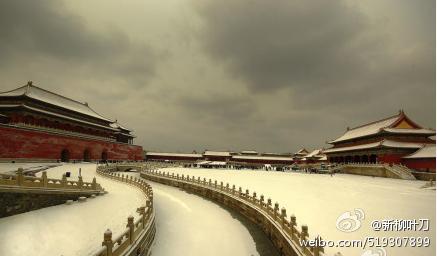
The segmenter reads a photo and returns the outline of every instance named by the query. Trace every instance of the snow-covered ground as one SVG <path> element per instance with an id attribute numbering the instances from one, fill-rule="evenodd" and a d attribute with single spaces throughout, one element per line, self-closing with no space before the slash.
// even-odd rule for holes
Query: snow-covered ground
<path id="1" fill-rule="evenodd" d="M 249 255 L 264 255 L 273 256 L 275 252 L 268 252 L 274 247 L 264 248 L 263 254 L 258 251 L 261 245 L 257 245 L 246 227 L 228 211 L 214 203 L 196 195 L 186 193 L 180 189 L 148 181 L 153 186 L 157 231 L 154 244 L 152 248 L 153 255 L 163 256 L 186 255 L 194 256 Z M 138 177 L 138 174 L 134 172 L 133 176 Z M 261 241 L 265 247 L 266 244 Z"/>
<path id="2" fill-rule="evenodd" d="M 0 255 L 15 256 L 29 255 L 36 256 L 52 256 L 89 255 L 100 248 L 103 237 L 103 232 L 108 228 L 112 229 L 114 238 L 121 233 L 125 228 L 128 215 L 138 216 L 135 212 L 137 206 L 145 203 L 144 198 L 140 191 L 132 187 L 97 176 L 97 180 L 109 193 L 81 203 L 76 202 L 72 205 L 59 205 L 0 219 Z M 164 256 L 183 255 L 276 255 L 268 251 L 273 249 L 268 243 L 258 236 L 256 244 L 251 231 L 228 211 L 214 203 L 195 195 L 190 194 L 175 188 L 151 182 L 154 192 L 157 231 L 152 250 L 154 255 Z M 66 164 L 47 170 L 48 176 L 52 178 L 60 178 L 64 172 L 69 171 L 73 174 L 70 179 L 77 180 L 79 167 L 81 168 L 84 181 L 91 181 L 96 174 L 94 164 Z M 138 176 L 138 173 L 128 173 L 133 176 Z"/>
<path id="3" fill-rule="evenodd" d="M 145 204 L 145 198 L 140 190 L 121 183 L 97 176 L 97 181 L 110 193 L 90 199 L 83 203 L 76 202 L 72 205 L 60 205 L 41 209 L 0 219 L 0 255 L 15 256 L 31 255 L 36 256 L 56 256 L 89 255 L 100 248 L 104 231 L 109 227 L 113 232 L 113 237 L 118 236 L 125 229 L 128 215 L 132 215 L 137 219 L 136 207 Z M 64 172 L 69 171 L 73 174 L 70 179 L 77 180 L 79 167 L 81 168 L 84 181 L 89 182 L 96 176 L 96 164 L 66 164 L 65 165 L 46 170 L 49 178 L 60 178 Z"/>
<path id="4" fill-rule="evenodd" d="M 18 168 L 22 168 L 27 169 L 37 167 L 48 166 L 57 164 L 55 163 L 0 163 L 0 173 L 10 173 L 18 170 Z"/>
<path id="5" fill-rule="evenodd" d="M 435 241 L 436 199 L 435 190 L 429 190 L 419 188 L 426 183 L 422 181 L 413 181 L 338 174 L 333 176 L 312 174 L 257 171 L 242 171 L 228 170 L 177 168 L 166 168 L 165 171 L 204 177 L 214 180 L 228 182 L 237 186 L 242 186 L 243 192 L 247 187 L 251 192 L 256 191 L 258 195 L 264 194 L 266 199 L 270 197 L 276 202 L 285 207 L 288 215 L 295 214 L 299 225 L 305 224 L 309 226 L 310 237 L 321 235 L 322 238 L 336 241 L 350 239 L 363 239 L 367 236 L 384 237 L 430 237 L 432 246 L 425 248 L 400 247 L 386 248 L 387 256 L 426 256 L 435 255 Z M 386 220 L 388 219 L 430 219 L 430 231 L 414 232 L 410 231 L 394 232 L 373 231 L 370 224 L 374 220 Z M 365 215 L 365 219 L 361 221 L 361 227 L 354 232 L 346 233 L 337 229 L 336 224 L 337 218 L 345 212 L 356 209 L 362 209 Z M 358 248 L 325 248 L 329 256 L 340 250 L 346 256 L 361 255 L 365 250 Z M 220 219 L 214 217 L 214 221 Z"/>

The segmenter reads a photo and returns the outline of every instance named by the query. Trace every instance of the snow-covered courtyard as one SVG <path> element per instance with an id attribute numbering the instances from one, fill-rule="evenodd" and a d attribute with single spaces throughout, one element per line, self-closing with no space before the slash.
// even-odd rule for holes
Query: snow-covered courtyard
<path id="1" fill-rule="evenodd" d="M 26 170 L 29 169 L 35 168 L 39 168 L 57 165 L 56 163 L 34 163 L 30 162 L 32 163 L 0 163 L 0 173 L 12 173 L 18 170 L 18 168 L 22 168 Z"/>
<path id="2" fill-rule="evenodd" d="M 156 214 L 156 223 L 157 231 L 154 244 L 152 250 L 152 255 L 165 256 L 183 255 L 198 256 L 209 255 L 213 256 L 226 255 L 257 255 L 274 256 L 276 252 L 272 246 L 268 241 L 262 241 L 263 238 L 258 237 L 261 241 L 257 245 L 248 230 L 236 217 L 227 210 L 212 202 L 196 195 L 190 194 L 176 188 L 148 181 L 152 186 L 154 194 L 154 202 Z M 131 176 L 138 177 L 139 173 L 132 173 Z M 262 247 L 264 254 L 261 254 L 258 247 Z"/>
<path id="3" fill-rule="evenodd" d="M 112 229 L 114 238 L 125 229 L 127 216 L 132 215 L 137 218 L 136 208 L 146 202 L 141 192 L 137 189 L 118 182 L 97 176 L 97 180 L 109 193 L 81 203 L 76 202 L 72 205 L 59 205 L 0 219 L 0 255 L 17 256 L 27 255 L 38 256 L 77 256 L 90 255 L 100 248 L 103 237 L 103 232 L 108 228 Z M 257 244 L 249 228 L 242 224 L 236 216 L 212 202 L 195 195 L 189 194 L 176 188 L 149 182 L 153 186 L 156 217 L 156 223 L 157 231 L 152 250 L 153 255 L 167 256 L 180 255 L 275 255 L 273 249 L 265 237 L 256 236 Z M 89 181 L 96 176 L 96 164 L 63 164 L 65 165 L 47 170 L 48 176 L 52 178 L 60 178 L 63 173 L 67 171 L 72 172 L 70 180 L 77 180 L 80 167 L 84 181 Z M 124 173 L 138 178 L 139 173 Z"/>
<path id="4" fill-rule="evenodd" d="M 386 248 L 387 255 L 414 256 L 425 256 L 434 255 L 435 247 L 435 190 L 421 188 L 424 182 L 336 174 L 332 177 L 328 175 L 240 170 L 223 170 L 180 168 L 166 168 L 165 171 L 204 177 L 226 182 L 271 198 L 287 209 L 288 215 L 295 214 L 299 225 L 308 224 L 311 238 L 317 235 L 330 240 L 363 239 L 367 236 L 386 237 L 430 237 L 432 242 L 429 248 Z M 72 174 L 70 180 L 77 180 L 80 167 L 84 181 L 90 181 L 96 176 L 98 181 L 109 193 L 81 203 L 76 202 L 72 205 L 59 205 L 0 219 L 0 255 L 16 256 L 27 255 L 89 255 L 100 247 L 105 229 L 110 228 L 115 237 L 125 229 L 127 215 L 132 215 L 137 218 L 136 208 L 145 203 L 145 198 L 139 190 L 121 183 L 100 177 L 96 173 L 96 164 L 65 164 L 46 171 L 51 178 L 60 178 L 63 173 L 69 170 Z M 211 201 L 169 186 L 148 182 L 153 186 L 156 217 L 157 233 L 152 249 L 153 254 L 162 256 L 181 255 L 270 255 L 267 241 L 260 241 L 260 236 L 254 238 L 253 231 L 232 213 Z M 431 219 L 431 229 L 427 232 L 378 232 L 371 229 L 370 222 L 385 219 Z M 345 212 L 360 209 L 366 214 L 358 230 L 348 233 L 340 231 L 336 226 L 337 218 Z M 328 256 L 340 250 L 345 256 L 360 255 L 365 251 L 359 248 L 325 248 Z M 9 170 L 12 164 L 3 164 L 2 169 Z M 128 173 L 138 178 L 139 173 Z M 263 251 L 259 248 L 264 243 Z"/>
<path id="5" fill-rule="evenodd" d="M 183 168 L 166 168 L 165 171 L 209 178 L 242 187 L 244 191 L 247 187 L 251 192 L 256 191 L 258 195 L 264 194 L 266 198 L 271 197 L 274 202 L 279 202 L 280 207 L 286 207 L 288 215 L 296 214 L 298 225 L 305 224 L 309 226 L 310 237 L 321 235 L 322 238 L 332 240 L 363 239 L 367 236 L 384 237 L 429 237 L 432 242 L 430 247 L 424 248 L 403 247 L 386 248 L 387 255 L 408 256 L 426 256 L 435 255 L 435 190 L 420 188 L 426 183 L 422 181 L 411 181 L 383 178 L 376 178 L 353 175 L 336 174 L 335 176 L 299 173 L 271 172 L 261 171 Z M 385 220 L 388 219 L 430 219 L 430 230 L 419 232 L 406 231 L 402 232 L 393 232 L 373 231 L 370 224 L 374 220 Z M 361 227 L 354 232 L 346 233 L 339 230 L 336 226 L 337 218 L 345 212 L 354 210 L 361 208 L 365 215 L 365 219 L 361 221 Z M 328 255 L 332 255 L 339 250 L 345 256 L 360 255 L 366 250 L 358 248 L 324 248 Z"/>

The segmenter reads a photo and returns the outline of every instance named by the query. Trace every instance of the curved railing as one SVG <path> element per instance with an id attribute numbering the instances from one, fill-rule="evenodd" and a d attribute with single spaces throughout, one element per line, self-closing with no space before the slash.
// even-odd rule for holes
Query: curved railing
<path id="1" fill-rule="evenodd" d="M 216 180 L 213 182 L 209 180 L 181 175 L 172 173 L 153 170 L 146 170 L 141 173 L 141 177 L 164 184 L 179 187 L 183 189 L 188 190 L 219 202 L 227 206 L 234 208 L 261 227 L 265 233 L 269 236 L 275 246 L 282 255 L 305 256 L 324 256 L 324 248 L 320 246 L 301 246 L 303 240 L 307 240 L 309 236 L 308 229 L 306 225 L 301 226 L 301 231 L 297 227 L 296 217 L 293 214 L 288 221 L 287 217 L 286 208 L 279 209 L 279 205 L 277 202 L 272 207 L 272 201 L 269 197 L 266 202 L 263 194 L 258 198 L 255 191 L 251 196 L 247 188 L 244 193 L 240 186 L 237 191 L 235 185 L 230 186 L 227 182 L 225 186 L 221 181 L 219 185 Z"/>
<path id="2" fill-rule="evenodd" d="M 96 181 L 94 177 L 92 182 L 84 182 L 80 175 L 77 181 L 71 181 L 67 180 L 66 176 L 67 175 L 63 174 L 62 179 L 53 179 L 47 177 L 47 172 L 43 171 L 41 177 L 24 176 L 23 172 L 23 168 L 19 168 L 16 175 L 8 174 L 0 174 L 0 185 L 7 186 L 17 186 L 21 188 L 37 188 L 60 189 L 85 190 L 103 190 L 101 186 Z"/>
<path id="3" fill-rule="evenodd" d="M 102 248 L 93 255 L 96 256 L 108 256 L 131 255 L 148 255 L 156 232 L 155 221 L 155 215 L 153 205 L 153 192 L 151 186 L 141 179 L 125 176 L 124 174 L 116 173 L 117 169 L 117 165 L 102 165 L 97 167 L 97 174 L 116 181 L 123 182 L 140 189 L 144 194 L 147 200 L 146 205 L 137 208 L 137 212 L 140 214 L 140 218 L 135 221 L 133 216 L 128 217 L 126 228 L 121 234 L 114 238 L 112 236 L 112 232 L 108 229 L 104 234 L 104 239 L 102 243 Z"/>

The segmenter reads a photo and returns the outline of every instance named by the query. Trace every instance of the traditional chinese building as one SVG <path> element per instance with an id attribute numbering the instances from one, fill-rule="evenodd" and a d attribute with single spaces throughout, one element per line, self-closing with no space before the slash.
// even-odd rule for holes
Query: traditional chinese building
<path id="1" fill-rule="evenodd" d="M 234 155 L 231 160 L 233 163 L 246 164 L 258 164 L 262 165 L 266 164 L 273 165 L 290 165 L 294 162 L 292 157 L 281 156 L 265 156 L 245 155 Z"/>
<path id="2" fill-rule="evenodd" d="M 308 163 L 306 164 L 311 164 L 327 162 L 327 156 L 323 153 L 323 149 L 316 149 L 312 151 L 299 160 L 301 162 Z"/>
<path id="3" fill-rule="evenodd" d="M 58 160 L 62 161 L 79 160 L 89 161 L 94 160 L 142 160 L 143 151 L 141 146 L 132 145 L 134 137 L 131 130 L 120 125 L 117 121 L 113 121 L 99 114 L 88 105 L 46 90 L 36 86 L 30 82 L 26 85 L 0 94 L 0 160 Z"/>
<path id="4" fill-rule="evenodd" d="M 309 154 L 310 152 L 304 148 L 301 149 L 295 153 L 293 154 L 293 158 L 296 163 L 301 163 L 305 157 L 305 156 Z"/>
<path id="5" fill-rule="evenodd" d="M 217 161 L 226 162 L 230 161 L 231 157 L 232 157 L 231 152 L 227 151 L 214 151 L 206 150 L 203 154 L 204 159 L 207 161 Z"/>
<path id="6" fill-rule="evenodd" d="M 405 156 L 412 154 L 426 145 L 435 145 L 435 141 L 430 138 L 436 134 L 435 130 L 424 128 L 413 121 L 401 110 L 397 115 L 392 116 L 353 128 L 348 128 L 344 134 L 338 138 L 329 142 L 333 147 L 323 151 L 326 154 L 329 162 L 340 163 L 348 162 L 375 163 L 379 162 L 383 163 L 398 164 L 402 163 Z"/>
<path id="7" fill-rule="evenodd" d="M 243 150 L 245 151 L 241 151 L 240 153 L 241 155 L 256 156 L 260 154 L 256 151 L 252 150 Z"/>
<path id="8" fill-rule="evenodd" d="M 417 151 L 409 155 L 403 157 L 402 159 L 402 163 L 410 168 L 418 171 L 427 172 L 435 172 L 436 168 L 436 149 L 435 145 L 429 144 L 423 147 Z"/>
<path id="9" fill-rule="evenodd" d="M 202 154 L 192 153 L 175 153 L 155 152 L 147 152 L 145 156 L 146 160 L 149 161 L 173 161 L 180 162 L 178 161 L 187 162 L 195 162 L 199 160 L 202 160 L 203 158 Z"/>

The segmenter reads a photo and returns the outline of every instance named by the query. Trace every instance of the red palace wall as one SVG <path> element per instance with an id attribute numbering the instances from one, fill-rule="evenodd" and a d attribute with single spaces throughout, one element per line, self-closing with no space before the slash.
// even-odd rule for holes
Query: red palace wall
<path id="1" fill-rule="evenodd" d="M 69 152 L 69 160 L 84 160 L 84 151 L 88 149 L 90 160 L 102 160 L 102 152 L 107 152 L 107 160 L 143 160 L 143 151 L 141 146 L 132 145 L 126 144 L 84 139 L 41 132 L 8 127 L 0 127 L 0 159 L 44 159 L 57 160 L 61 159 L 61 152 L 66 148 Z"/>
<path id="2" fill-rule="evenodd" d="M 420 171 L 425 171 L 434 172 L 435 174 L 436 168 L 436 163 L 435 159 L 429 158 L 424 158 L 422 159 L 403 159 L 402 163 L 411 169 L 417 170 Z"/>
<path id="3" fill-rule="evenodd" d="M 404 156 L 408 154 L 386 154 L 384 155 L 380 155 L 378 156 L 378 160 L 379 162 L 388 163 L 398 164 L 401 163 L 403 155 Z"/>

